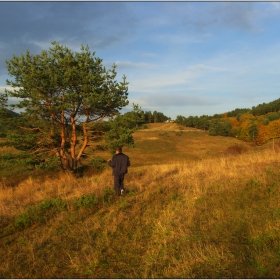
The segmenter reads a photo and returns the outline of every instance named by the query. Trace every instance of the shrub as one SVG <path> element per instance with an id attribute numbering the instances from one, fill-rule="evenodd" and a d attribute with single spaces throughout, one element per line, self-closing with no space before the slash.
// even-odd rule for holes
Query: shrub
<path id="1" fill-rule="evenodd" d="M 76 209 L 78 209 L 82 207 L 87 208 L 94 208 L 98 203 L 98 197 L 93 195 L 93 194 L 88 195 L 90 196 L 83 195 L 79 198 L 74 199 L 74 201 L 73 203 Z"/>
<path id="2" fill-rule="evenodd" d="M 248 149 L 249 148 L 242 146 L 238 145 L 234 145 L 229 147 L 225 150 L 225 153 L 230 154 L 242 154 L 242 153 L 247 151 Z"/>
<path id="3" fill-rule="evenodd" d="M 89 165 L 97 171 L 103 171 L 106 165 L 107 161 L 104 159 L 100 157 L 96 157 L 90 160 L 89 161 Z"/>
<path id="4" fill-rule="evenodd" d="M 180 131 L 176 131 L 175 134 L 177 136 L 182 136 L 183 135 L 183 131 L 181 129 Z"/>

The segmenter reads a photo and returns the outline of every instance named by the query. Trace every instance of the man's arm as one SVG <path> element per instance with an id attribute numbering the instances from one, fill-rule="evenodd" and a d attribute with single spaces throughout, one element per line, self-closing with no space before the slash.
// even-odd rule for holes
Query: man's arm
<path id="1" fill-rule="evenodd" d="M 108 159 L 108 161 L 107 161 L 109 166 L 111 167 L 115 167 L 115 166 L 112 159 Z"/>

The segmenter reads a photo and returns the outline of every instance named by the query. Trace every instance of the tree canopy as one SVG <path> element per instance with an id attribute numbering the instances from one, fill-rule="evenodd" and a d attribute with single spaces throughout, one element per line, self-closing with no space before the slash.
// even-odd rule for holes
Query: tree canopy
<path id="1" fill-rule="evenodd" d="M 15 56 L 10 60 L 6 61 L 8 73 L 15 79 L 5 81 L 14 90 L 7 90 L 2 98 L 3 104 L 7 97 L 14 97 L 19 98 L 19 103 L 12 106 L 25 109 L 23 115 L 27 121 L 19 127 L 24 131 L 34 131 L 37 141 L 40 137 L 42 143 L 37 148 L 38 153 L 51 153 L 58 156 L 63 167 L 70 170 L 75 170 L 78 162 L 90 139 L 89 130 L 89 124 L 117 114 L 121 108 L 128 104 L 128 84 L 124 75 L 121 82 L 116 82 L 116 67 L 115 63 L 109 71 L 102 64 L 102 59 L 95 57 L 95 53 L 90 52 L 89 47 L 81 45 L 81 52 L 73 52 L 68 48 L 56 42 L 52 42 L 52 47 L 48 50 L 44 50 L 38 55 L 33 55 L 27 50 L 25 55 Z M 77 150 L 78 139 L 76 130 L 80 125 L 83 141 Z"/>
<path id="2" fill-rule="evenodd" d="M 210 136 L 215 136 L 217 135 L 235 137 L 244 141 L 250 141 L 254 142 L 258 145 L 261 145 L 272 139 L 280 137 L 280 131 L 279 127 L 280 119 L 280 99 L 267 103 L 260 104 L 257 106 L 253 106 L 252 109 L 246 108 L 242 109 L 238 108 L 232 111 L 221 114 L 216 114 L 212 116 L 205 116 L 195 117 L 191 116 L 187 118 L 181 115 L 177 116 L 176 121 L 177 123 L 191 127 L 208 130 Z"/>

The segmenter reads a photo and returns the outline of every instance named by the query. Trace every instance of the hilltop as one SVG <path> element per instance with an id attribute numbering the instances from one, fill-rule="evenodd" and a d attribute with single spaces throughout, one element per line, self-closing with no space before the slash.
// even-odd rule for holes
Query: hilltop
<path id="1" fill-rule="evenodd" d="M 140 129 L 133 134 L 133 136 L 135 143 L 135 147 L 125 147 L 123 151 L 129 155 L 134 166 L 142 166 L 166 163 L 171 163 L 185 161 L 189 161 L 227 154 L 231 152 L 232 147 L 235 147 L 237 153 L 260 148 L 255 145 L 256 144 L 244 142 L 235 138 L 218 136 L 214 137 L 209 135 L 207 131 L 200 129 L 191 128 L 175 123 L 151 123 Z M 96 143 L 88 149 L 85 154 L 84 160 L 90 159 L 96 157 L 107 159 L 111 157 L 110 153 L 106 151 L 101 151 L 94 149 Z"/>
<path id="2" fill-rule="evenodd" d="M 146 128 L 140 128 L 139 131 L 184 131 L 182 132 L 189 131 L 203 131 L 203 130 L 192 128 L 187 127 L 182 125 L 178 125 L 177 123 L 173 122 L 168 122 L 166 123 L 152 123 L 146 124 Z"/>

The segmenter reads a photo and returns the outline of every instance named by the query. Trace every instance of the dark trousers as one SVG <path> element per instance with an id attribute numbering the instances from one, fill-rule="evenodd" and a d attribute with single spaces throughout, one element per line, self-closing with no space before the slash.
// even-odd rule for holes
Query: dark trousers
<path id="1" fill-rule="evenodd" d="M 124 189 L 124 175 L 114 175 L 114 188 L 117 195 L 120 196 L 121 194 L 121 189 Z"/>

